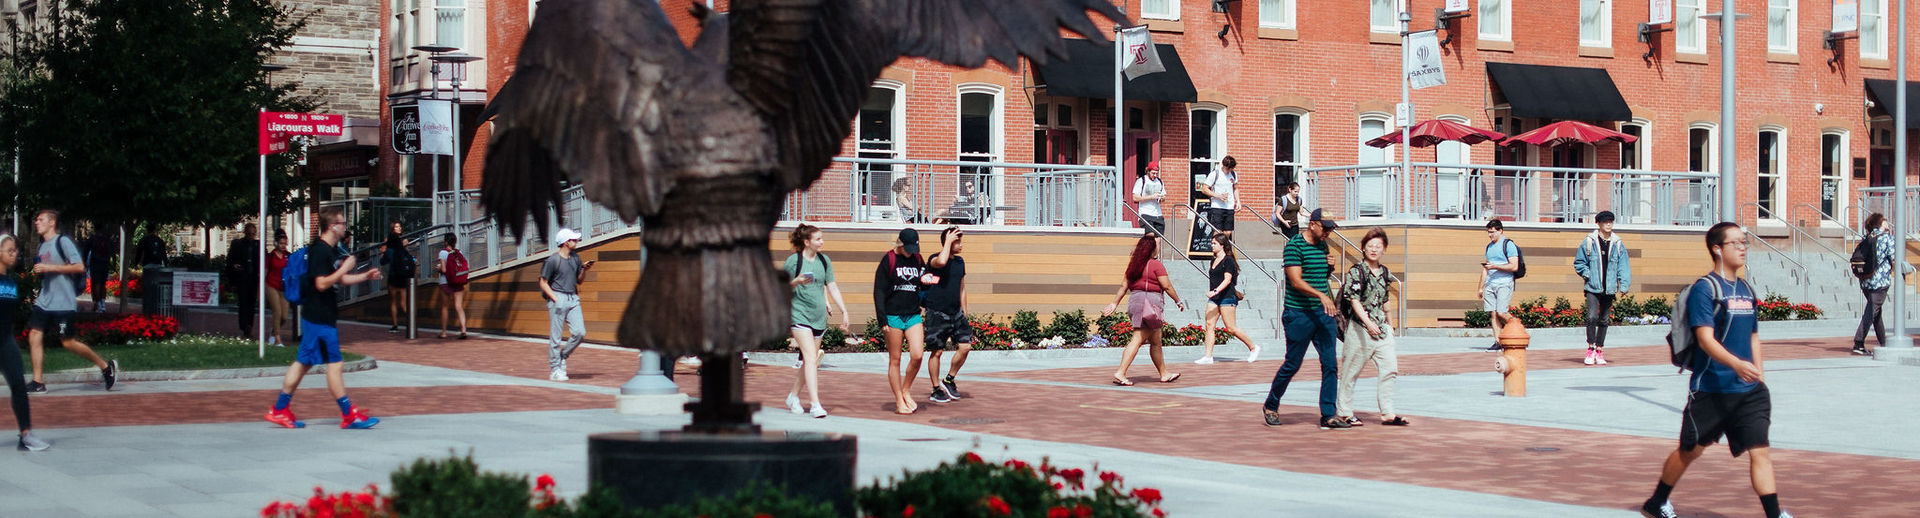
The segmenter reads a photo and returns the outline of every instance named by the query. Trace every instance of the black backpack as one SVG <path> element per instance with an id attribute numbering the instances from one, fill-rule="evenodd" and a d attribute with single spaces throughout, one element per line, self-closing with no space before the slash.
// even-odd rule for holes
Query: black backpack
<path id="1" fill-rule="evenodd" d="M 1518 264 L 1517 268 L 1513 273 L 1514 279 L 1518 280 L 1527 276 L 1527 268 L 1521 248 L 1516 245 L 1509 239 L 1503 239 L 1501 243 L 1512 244 L 1514 252 L 1513 258 Z M 1492 248 L 1500 243 L 1488 244 L 1488 248 Z"/>
<path id="2" fill-rule="evenodd" d="M 1850 259 L 1850 265 L 1853 275 L 1860 280 L 1865 280 L 1873 277 L 1877 270 L 1878 262 L 1876 251 L 1877 235 L 1872 235 L 1860 241 L 1852 252 Z"/>

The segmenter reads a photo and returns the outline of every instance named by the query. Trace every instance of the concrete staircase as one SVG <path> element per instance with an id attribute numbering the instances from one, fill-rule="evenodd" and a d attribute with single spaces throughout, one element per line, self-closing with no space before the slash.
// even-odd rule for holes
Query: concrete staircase
<path id="1" fill-rule="evenodd" d="M 1749 250 L 1749 279 L 1762 297 L 1772 292 L 1783 295 L 1796 302 L 1812 303 L 1824 311 L 1824 319 L 1857 319 L 1866 305 L 1857 280 L 1852 274 L 1847 257 L 1835 254 L 1818 246 L 1803 243 L 1801 251 L 1790 250 L 1786 243 L 1776 243 L 1781 249 L 1780 253 L 1758 244 Z M 1826 244 L 1834 249 L 1850 252 L 1854 243 L 1835 240 Z M 1909 299 L 1920 295 L 1911 284 L 1902 284 Z M 1920 317 L 1920 311 L 1910 304 L 1906 315 L 1910 320 Z"/>
<path id="2" fill-rule="evenodd" d="M 1255 268 L 1256 263 L 1271 273 L 1274 279 L 1285 279 L 1280 259 L 1240 259 L 1242 277 L 1238 282 L 1238 287 L 1248 297 L 1241 301 L 1236 312 L 1236 322 L 1257 344 L 1281 343 L 1279 304 L 1281 296 L 1275 281 Z M 1204 260 L 1187 261 L 1172 259 L 1165 262 L 1175 289 L 1189 305 L 1187 312 L 1179 312 L 1170 302 L 1166 305 L 1168 322 L 1176 326 L 1191 324 L 1202 324 L 1205 307 L 1205 295 L 1209 288 L 1205 271 L 1211 262 Z"/>

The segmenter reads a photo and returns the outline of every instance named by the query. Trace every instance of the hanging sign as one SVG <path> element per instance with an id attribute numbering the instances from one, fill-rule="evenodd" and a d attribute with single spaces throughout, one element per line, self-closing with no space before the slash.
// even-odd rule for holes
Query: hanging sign
<path id="1" fill-rule="evenodd" d="M 297 135 L 321 135 L 336 136 L 342 134 L 344 117 L 340 115 L 275 112 L 260 112 L 258 126 L 259 154 L 275 154 L 288 150 L 289 137 Z"/>
<path id="2" fill-rule="evenodd" d="M 1469 0 L 1447 0 L 1443 11 L 1448 14 L 1465 12 L 1470 11 Z"/>
<path id="3" fill-rule="evenodd" d="M 412 105 L 394 105 L 392 109 L 391 145 L 396 153 L 406 155 L 416 154 L 420 153 L 422 137 L 418 106 Z"/>
<path id="4" fill-rule="evenodd" d="M 1648 25 L 1655 25 L 1673 22 L 1674 9 L 1673 0 L 1649 0 L 1649 12 Z"/>
<path id="5" fill-rule="evenodd" d="M 1418 89 L 1446 85 L 1446 80 L 1436 31 L 1430 30 L 1408 34 L 1409 47 L 1405 73 L 1411 88 Z"/>
<path id="6" fill-rule="evenodd" d="M 1833 0 L 1832 7 L 1832 14 L 1833 24 L 1831 32 L 1837 33 L 1857 31 L 1859 27 L 1858 22 L 1858 15 L 1859 11 L 1858 0 Z"/>
<path id="7" fill-rule="evenodd" d="M 418 104 L 420 143 L 418 153 L 434 155 L 454 155 L 453 113 L 451 101 L 446 100 L 422 100 Z"/>

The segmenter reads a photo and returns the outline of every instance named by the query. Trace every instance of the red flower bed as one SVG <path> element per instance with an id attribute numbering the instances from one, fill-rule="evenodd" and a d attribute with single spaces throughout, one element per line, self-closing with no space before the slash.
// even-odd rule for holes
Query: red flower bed
<path id="1" fill-rule="evenodd" d="M 103 344 L 125 343 L 135 341 L 151 341 L 168 339 L 177 335 L 181 329 L 177 319 L 169 316 L 153 316 L 138 314 L 133 314 L 110 320 L 78 323 L 81 340 L 93 344 Z"/>

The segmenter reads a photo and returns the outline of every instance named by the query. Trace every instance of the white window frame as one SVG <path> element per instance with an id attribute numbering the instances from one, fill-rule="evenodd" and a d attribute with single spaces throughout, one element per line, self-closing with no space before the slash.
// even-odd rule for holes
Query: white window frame
<path id="1" fill-rule="evenodd" d="M 1708 145 L 1705 146 L 1705 155 L 1701 172 L 1717 172 L 1717 166 L 1719 145 L 1717 124 L 1710 122 L 1695 122 L 1688 125 L 1688 141 L 1686 145 L 1691 147 L 1691 132 L 1695 129 L 1704 129 L 1708 131 L 1707 139 Z"/>
<path id="2" fill-rule="evenodd" d="M 1627 199 L 1619 214 L 1627 223 L 1651 223 L 1654 211 L 1650 201 L 1654 199 L 1652 182 L 1644 182 L 1639 185 L 1627 187 L 1627 192 L 1615 192 Z M 1635 167 L 1626 170 L 1651 170 L 1653 125 L 1650 120 L 1636 117 L 1622 125 L 1620 131 L 1624 133 L 1628 125 L 1639 129 L 1638 138 L 1633 144 Z"/>
<path id="3" fill-rule="evenodd" d="M 1831 158 L 1825 148 L 1825 138 L 1830 135 L 1839 137 L 1837 151 L 1839 155 L 1835 161 L 1832 176 L 1823 173 L 1819 175 L 1820 182 L 1817 186 L 1817 205 L 1825 200 L 1824 182 L 1830 179 L 1836 179 L 1835 207 L 1830 215 L 1843 221 L 1848 217 L 1851 199 L 1850 192 L 1851 167 L 1850 152 L 1850 131 L 1845 129 L 1828 129 L 1821 132 L 1820 146 L 1822 146 L 1820 160 L 1823 165 Z"/>
<path id="4" fill-rule="evenodd" d="M 1701 17 L 1705 14 L 1707 0 L 1675 0 L 1675 19 L 1674 44 L 1676 53 L 1701 54 L 1706 53 L 1707 20 Z M 1691 20 L 1692 34 L 1682 34 L 1681 29 L 1682 20 Z M 1688 3 L 1693 5 L 1684 5 Z"/>
<path id="5" fill-rule="evenodd" d="M 469 40 L 472 31 L 468 30 L 472 20 L 470 16 L 473 12 L 467 0 L 421 0 L 423 7 L 430 6 L 433 12 L 433 22 L 436 44 L 460 48 L 460 52 L 479 55 Z M 440 20 L 442 11 L 457 11 L 459 15 L 459 42 L 448 41 L 445 35 L 441 34 L 441 25 Z"/>
<path id="6" fill-rule="evenodd" d="M 1888 0 L 1862 0 L 1859 6 L 1859 31 L 1858 31 L 1860 55 L 1862 58 L 1879 59 L 1888 59 L 1888 49 L 1887 41 L 1888 25 L 1887 6 Z M 1873 25 L 1875 29 L 1871 32 L 1867 30 L 1869 26 L 1869 18 L 1874 20 Z M 1864 4 L 1870 1 L 1875 2 L 1875 7 L 1870 9 Z"/>
<path id="7" fill-rule="evenodd" d="M 1357 215 L 1361 217 L 1383 217 L 1391 212 L 1398 195 L 1389 191 L 1385 177 L 1387 168 L 1358 170 L 1355 181 L 1349 184 L 1352 188 L 1347 195 L 1349 215 Z M 1366 165 L 1364 158 L 1368 153 L 1379 153 L 1379 164 L 1392 164 L 1396 162 L 1393 157 L 1399 156 L 1399 143 L 1383 148 L 1374 148 L 1365 144 L 1367 140 L 1395 127 L 1393 114 L 1381 112 L 1363 112 L 1356 119 L 1356 128 L 1358 133 L 1356 163 Z M 1377 214 L 1369 214 L 1370 210 L 1363 210 L 1364 200 L 1370 191 L 1378 197 L 1379 210 Z M 1368 122 L 1380 122 L 1380 130 L 1367 129 Z"/>
<path id="8" fill-rule="evenodd" d="M 1580 27 L 1580 45 L 1585 47 L 1606 48 L 1611 48 L 1611 34 L 1612 0 L 1581 0 L 1578 15 Z M 1597 32 L 1598 39 L 1589 39 L 1585 36 L 1587 21 L 1584 16 L 1586 2 L 1597 2 L 1600 10 L 1598 18 L 1594 23 L 1598 23 Z"/>
<path id="9" fill-rule="evenodd" d="M 1483 40 L 1507 42 L 1512 41 L 1512 11 L 1511 0 L 1479 0 L 1477 30 L 1479 39 Z M 1497 20 L 1497 31 L 1489 31 L 1490 27 L 1489 20 Z"/>
<path id="10" fill-rule="evenodd" d="M 1304 179 L 1304 170 L 1309 167 L 1311 162 L 1310 145 L 1310 112 L 1296 108 L 1283 108 L 1273 112 L 1274 125 L 1277 131 L 1279 117 L 1287 115 L 1295 116 L 1297 120 L 1293 142 L 1295 160 L 1290 162 L 1280 160 L 1279 137 L 1276 132 L 1274 139 L 1275 147 L 1273 164 L 1276 170 L 1276 182 L 1278 177 L 1277 168 L 1282 167 L 1291 167 L 1295 169 L 1295 181 L 1299 182 Z"/>
<path id="11" fill-rule="evenodd" d="M 1764 219 L 1785 222 L 1787 214 L 1790 210 L 1789 205 L 1790 201 L 1787 195 L 1788 190 L 1788 148 L 1787 144 L 1788 130 L 1784 127 L 1770 124 L 1761 126 L 1756 133 L 1756 146 L 1761 133 L 1774 133 L 1773 170 L 1770 174 L 1763 174 L 1760 167 L 1758 150 L 1756 148 L 1756 206 L 1760 200 L 1758 196 L 1759 181 L 1769 177 L 1773 179 L 1772 198 L 1771 209 L 1770 217 Z M 1758 207 L 1756 207 L 1756 218 L 1758 219 Z"/>
<path id="12" fill-rule="evenodd" d="M 1166 4 L 1166 9 L 1159 11 L 1149 11 L 1147 2 L 1149 0 L 1142 0 L 1140 8 L 1142 18 L 1168 20 L 1180 20 L 1181 0 L 1163 0 Z"/>
<path id="13" fill-rule="evenodd" d="M 1778 53 L 1792 54 L 1797 52 L 1797 35 L 1798 27 L 1797 16 L 1798 12 L 1797 5 L 1798 0 L 1768 0 L 1767 9 L 1767 39 L 1769 52 Z M 1784 15 L 1786 40 L 1784 46 L 1776 46 L 1773 41 L 1775 36 L 1773 21 L 1776 10 L 1784 11 Z M 1776 1 L 1784 5 L 1775 6 Z"/>
<path id="14" fill-rule="evenodd" d="M 419 0 L 392 0 L 393 25 L 392 52 L 390 57 L 397 58 L 403 57 L 412 53 L 412 47 L 419 45 L 418 40 L 420 35 L 417 28 L 418 10 Z M 410 11 L 407 7 L 414 7 Z"/>
<path id="15" fill-rule="evenodd" d="M 1218 170 L 1221 159 L 1229 154 L 1227 135 L 1227 130 L 1228 111 L 1226 106 L 1209 102 L 1200 102 L 1189 105 L 1188 114 L 1188 124 L 1189 142 L 1191 137 L 1195 112 L 1206 111 L 1215 112 L 1215 117 L 1211 139 L 1213 145 L 1212 156 L 1203 159 L 1192 149 L 1188 150 L 1189 163 L 1196 162 L 1204 162 L 1209 164 L 1209 171 Z"/>
<path id="16" fill-rule="evenodd" d="M 1259 0 L 1259 27 L 1264 28 L 1291 29 L 1296 28 L 1296 0 Z"/>
<path id="17" fill-rule="evenodd" d="M 904 156 L 905 144 L 904 139 L 906 134 L 905 101 L 906 88 L 904 83 L 895 80 L 881 79 L 871 84 L 870 88 L 893 90 L 894 100 L 889 110 L 890 128 L 887 143 L 889 147 L 885 150 L 869 149 L 862 149 L 861 144 L 868 142 L 878 142 L 873 140 L 862 140 L 858 123 L 854 129 L 854 156 L 860 158 L 863 154 L 885 152 L 888 159 L 900 159 Z M 890 219 L 898 216 L 893 213 L 891 195 L 889 191 L 885 203 L 869 203 L 878 197 L 860 196 L 865 188 L 870 193 L 870 179 L 858 178 L 859 182 L 869 184 L 851 186 L 853 195 L 859 202 L 856 210 L 864 214 L 859 220 L 868 221 Z M 890 187 L 893 175 L 900 174 L 898 170 L 890 172 L 887 184 Z"/>
<path id="18" fill-rule="evenodd" d="M 1368 0 L 1368 18 L 1370 31 L 1374 33 L 1399 33 L 1398 7 L 1401 0 Z M 1387 25 L 1380 25 L 1374 24 L 1375 10 L 1380 9 L 1382 1 L 1386 4 L 1386 8 L 1391 9 L 1387 17 Z"/>
<path id="19" fill-rule="evenodd" d="M 1005 162 L 1006 133 L 1005 128 L 1006 93 L 1004 88 L 998 85 L 983 83 L 969 83 L 956 86 L 955 97 L 955 132 L 952 137 L 957 160 L 964 160 L 970 154 L 958 151 L 961 146 L 964 128 L 960 118 L 965 117 L 963 101 L 967 94 L 988 94 L 993 98 L 988 134 L 990 151 L 986 162 Z M 989 169 L 985 175 L 988 180 L 976 186 L 979 192 L 994 200 L 1003 199 L 1005 176 L 1003 171 Z M 1004 220 L 1004 213 L 996 213 L 988 218 L 993 224 Z"/>

